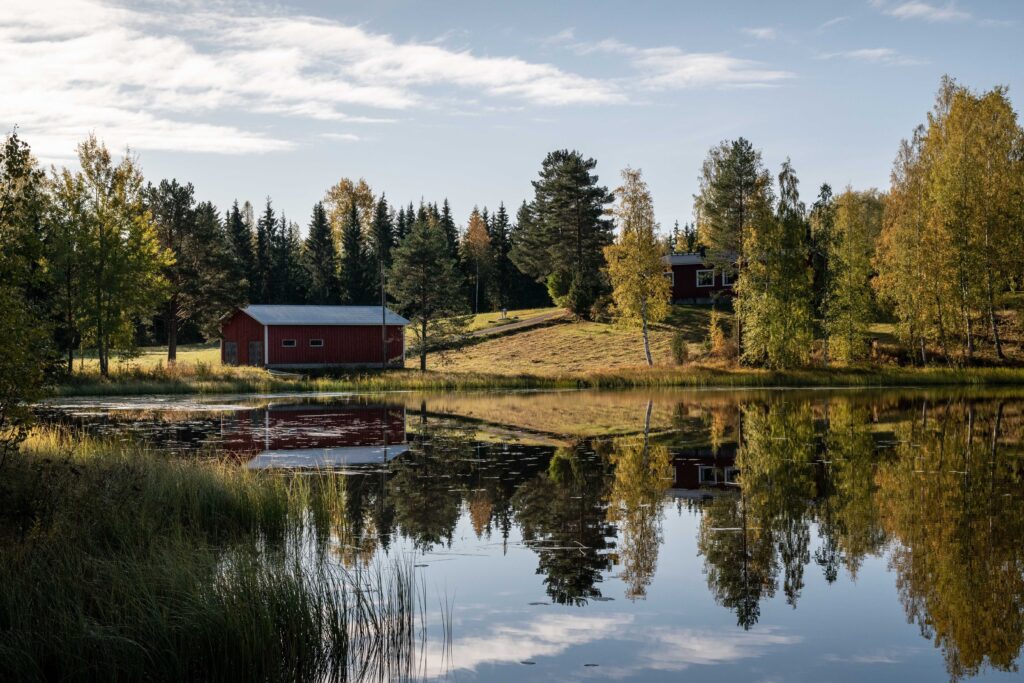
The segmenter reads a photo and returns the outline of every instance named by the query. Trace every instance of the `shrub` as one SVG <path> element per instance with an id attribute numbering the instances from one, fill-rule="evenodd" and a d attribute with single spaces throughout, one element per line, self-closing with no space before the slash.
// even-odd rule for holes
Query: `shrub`
<path id="1" fill-rule="evenodd" d="M 710 318 L 707 345 L 709 353 L 712 357 L 726 359 L 735 357 L 736 351 L 733 344 L 728 340 L 722 327 L 721 316 L 719 312 L 713 309 Z"/>
<path id="2" fill-rule="evenodd" d="M 671 341 L 671 351 L 674 362 L 678 365 L 683 365 L 689 361 L 689 351 L 688 342 L 685 335 L 680 329 L 674 332 Z"/>

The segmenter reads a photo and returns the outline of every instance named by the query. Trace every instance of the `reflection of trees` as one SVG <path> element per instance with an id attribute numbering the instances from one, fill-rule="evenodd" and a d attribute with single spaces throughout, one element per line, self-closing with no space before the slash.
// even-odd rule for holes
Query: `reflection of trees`
<path id="1" fill-rule="evenodd" d="M 879 468 L 877 500 L 884 529 L 900 543 L 891 553 L 900 596 L 907 614 L 943 652 L 949 674 L 954 679 L 975 675 L 987 665 L 1002 670 L 1016 670 L 1015 661 L 1024 642 L 1024 513 L 1019 502 L 1023 477 L 1020 459 L 1003 457 L 999 449 L 1003 418 L 1003 405 L 950 405 L 901 430 L 895 459 Z"/>
<path id="2" fill-rule="evenodd" d="M 651 405 L 649 402 L 643 437 L 621 437 L 612 440 L 610 459 L 615 468 L 615 475 L 609 492 L 607 518 L 616 525 L 620 533 L 617 557 L 622 564 L 621 578 L 627 583 L 626 596 L 631 599 L 643 598 L 656 569 L 659 548 L 661 541 L 662 498 L 671 481 L 671 469 L 667 447 L 663 445 L 652 445 L 649 438 Z"/>
<path id="3" fill-rule="evenodd" d="M 580 605 L 602 595 L 597 585 L 602 579 L 602 572 L 611 569 L 608 537 L 614 536 L 614 528 L 605 520 L 604 503 L 607 488 L 605 467 L 599 460 L 586 457 L 584 443 L 575 447 L 557 449 L 551 459 L 547 473 L 538 475 L 524 482 L 513 495 L 511 503 L 514 514 L 521 527 L 524 541 L 538 553 L 538 574 L 544 574 L 548 594 L 556 603 Z"/>
<path id="4" fill-rule="evenodd" d="M 778 566 L 770 532 L 756 519 L 751 517 L 746 497 L 742 493 L 738 496 L 724 496 L 713 499 L 704 509 L 698 534 L 698 550 L 704 557 L 708 585 L 718 603 L 735 612 L 737 616 L 737 623 L 745 629 L 751 628 L 759 620 L 761 599 L 774 595 Z"/>
<path id="5" fill-rule="evenodd" d="M 879 524 L 874 497 L 875 446 L 868 422 L 869 416 L 866 408 L 854 406 L 844 400 L 830 403 L 828 410 L 828 426 L 825 437 L 826 455 L 825 495 L 819 506 L 819 528 L 823 541 L 814 558 L 822 566 L 826 578 L 830 583 L 836 580 L 840 564 L 855 578 L 864 555 L 878 553 L 885 543 L 885 535 Z"/>
<path id="6" fill-rule="evenodd" d="M 449 425 L 427 423 L 424 418 L 415 437 L 412 450 L 407 456 L 392 462 L 392 476 L 388 483 L 389 496 L 394 507 L 395 521 L 404 534 L 413 540 L 419 548 L 428 549 L 436 545 L 450 545 L 462 508 L 462 492 L 458 485 L 467 474 L 473 454 L 472 444 L 467 435 Z"/>

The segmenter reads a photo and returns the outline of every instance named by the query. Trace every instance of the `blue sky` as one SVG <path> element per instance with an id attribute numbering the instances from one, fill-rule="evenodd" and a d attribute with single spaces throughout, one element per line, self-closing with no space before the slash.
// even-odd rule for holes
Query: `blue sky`
<path id="1" fill-rule="evenodd" d="M 1019 109 L 1024 78 L 1024 3 L 1013 0 L 867 0 L 664 2 L 529 1 L 507 2 L 329 2 L 187 1 L 111 3 L 98 0 L 3 0 L 0 11 L 0 128 L 16 126 L 44 163 L 73 163 L 74 144 L 92 130 L 118 152 L 130 144 L 149 179 L 172 177 L 193 182 L 199 196 L 224 208 L 235 198 L 261 203 L 267 195 L 294 220 L 306 224 L 312 205 L 338 177 L 362 177 L 395 202 L 449 199 L 461 223 L 474 205 L 518 207 L 548 150 L 567 147 L 597 158 L 600 180 L 613 188 L 626 165 L 644 169 L 663 228 L 689 220 L 700 164 L 710 146 L 743 135 L 759 147 L 773 172 L 788 155 L 801 178 L 802 197 L 810 203 L 820 183 L 884 188 L 899 141 L 924 119 L 944 72 L 977 89 L 1005 84 Z"/>

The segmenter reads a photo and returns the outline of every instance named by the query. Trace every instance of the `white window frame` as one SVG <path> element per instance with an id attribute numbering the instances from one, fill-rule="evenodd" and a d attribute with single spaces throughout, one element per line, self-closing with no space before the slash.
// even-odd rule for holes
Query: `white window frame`
<path id="1" fill-rule="evenodd" d="M 696 287 L 701 288 L 713 288 L 715 285 L 714 269 L 701 269 L 696 271 Z M 706 273 L 710 273 L 711 277 L 711 284 L 701 284 L 701 276 Z"/>
<path id="2" fill-rule="evenodd" d="M 289 338 L 290 339 L 282 339 L 281 344 L 281 348 L 297 348 L 297 340 Z"/>
<path id="3" fill-rule="evenodd" d="M 675 286 L 675 275 L 674 270 L 671 269 L 662 274 L 669 280 L 671 288 Z"/>
<path id="4" fill-rule="evenodd" d="M 310 338 L 309 341 L 309 347 L 314 348 L 320 348 L 324 347 L 324 339 L 320 338 Z"/>
<path id="5" fill-rule="evenodd" d="M 724 270 L 722 272 L 722 285 L 728 287 L 732 287 L 734 282 L 734 275 Z"/>

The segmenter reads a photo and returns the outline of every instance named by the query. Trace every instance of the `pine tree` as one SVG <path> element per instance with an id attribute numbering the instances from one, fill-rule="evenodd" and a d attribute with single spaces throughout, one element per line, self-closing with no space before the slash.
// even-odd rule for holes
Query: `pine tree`
<path id="1" fill-rule="evenodd" d="M 307 275 L 308 288 L 306 299 L 310 304 L 338 304 L 341 300 L 341 289 L 338 257 L 331 229 L 323 203 L 319 202 L 314 205 L 303 251 L 303 259 Z"/>
<path id="2" fill-rule="evenodd" d="M 342 301 L 351 305 L 363 305 L 373 303 L 376 298 L 371 290 L 367 268 L 368 261 L 363 232 L 361 226 L 359 210 L 355 203 L 351 203 L 342 233 L 341 276 Z"/>
<path id="3" fill-rule="evenodd" d="M 707 247 L 707 257 L 718 271 L 729 274 L 734 280 L 742 280 L 744 272 L 749 263 L 747 251 L 747 233 L 755 213 L 762 219 L 770 202 L 771 183 L 769 174 L 763 167 L 760 154 L 744 137 L 733 141 L 724 141 L 710 150 L 704 162 L 699 182 L 700 191 L 695 197 L 695 209 L 699 241 Z M 742 320 L 737 319 L 733 327 L 734 340 L 739 349 L 742 345 Z M 737 295 L 742 290 L 737 286 Z"/>
<path id="4" fill-rule="evenodd" d="M 398 310 L 413 322 L 412 331 L 416 339 L 416 348 L 420 356 L 420 371 L 426 371 L 426 358 L 428 349 L 442 350 L 463 334 L 468 321 L 465 311 L 465 303 L 461 295 L 463 282 L 455 260 L 448 251 L 447 237 L 435 219 L 427 218 L 415 222 L 407 236 L 396 248 L 393 255 L 394 261 L 387 278 L 388 293 L 395 299 Z"/>
<path id="5" fill-rule="evenodd" d="M 511 282 L 511 308 L 526 308 L 552 305 L 551 300 L 546 287 L 531 273 L 537 272 L 535 267 L 539 260 L 534 258 L 537 254 L 534 242 L 537 232 L 534 227 L 535 219 L 532 205 L 524 200 L 516 213 L 516 221 L 509 229 L 509 258 L 513 268 L 513 276 Z"/>
<path id="6" fill-rule="evenodd" d="M 183 185 L 174 180 L 163 180 L 157 186 L 149 185 L 145 193 L 146 203 L 153 217 L 160 245 L 173 256 L 173 261 L 164 268 L 164 276 L 168 284 L 168 296 L 162 307 L 161 317 L 168 348 L 168 363 L 175 363 L 179 328 L 186 323 L 195 323 L 207 333 L 211 333 L 218 318 L 240 302 L 244 295 L 241 288 L 242 279 L 237 277 L 231 245 L 227 241 L 215 208 L 209 202 L 196 205 L 192 183 Z"/>
<path id="7" fill-rule="evenodd" d="M 547 283 L 552 299 L 583 317 L 589 317 L 592 305 L 607 286 L 601 275 L 604 265 L 603 248 L 612 242 L 611 222 L 604 217 L 605 205 L 613 200 L 605 187 L 598 185 L 598 177 L 592 173 L 596 165 L 595 159 L 586 159 L 577 151 L 560 150 L 548 154 L 543 163 L 539 180 L 533 181 L 535 193 L 533 207 L 535 219 L 524 230 L 520 248 L 513 251 L 513 258 L 523 271 Z"/>
<path id="8" fill-rule="evenodd" d="M 411 220 L 407 218 L 405 207 L 400 207 L 396 217 L 395 223 L 394 244 L 396 245 L 401 243 L 408 231 Z"/>
<path id="9" fill-rule="evenodd" d="M 638 169 L 627 168 L 622 171 L 623 185 L 615 191 L 618 201 L 614 211 L 619 228 L 619 237 L 615 243 L 605 248 L 604 253 L 607 260 L 617 314 L 620 320 L 641 326 L 643 335 L 645 356 L 648 366 L 653 366 L 648 330 L 650 324 L 660 322 L 669 314 L 670 285 L 665 276 L 667 268 L 664 259 L 666 253 L 656 234 L 656 225 L 651 194 Z"/>

